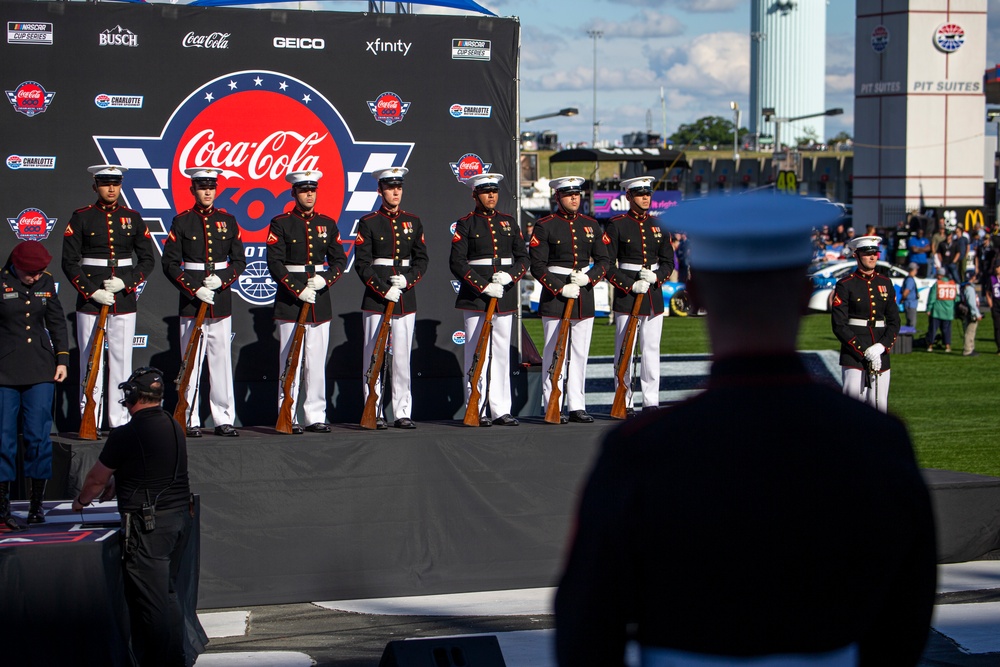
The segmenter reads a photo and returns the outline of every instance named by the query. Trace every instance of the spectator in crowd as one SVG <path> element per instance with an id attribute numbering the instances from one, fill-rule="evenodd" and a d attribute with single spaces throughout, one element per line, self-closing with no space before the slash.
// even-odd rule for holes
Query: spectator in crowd
<path id="1" fill-rule="evenodd" d="M 997 354 L 1000 355 L 1000 261 L 995 261 L 992 266 L 992 274 L 989 278 L 988 289 L 985 290 L 986 303 L 990 308 L 993 325 L 995 342 L 997 346 Z"/>
<path id="2" fill-rule="evenodd" d="M 967 262 L 969 253 L 970 241 L 968 234 L 963 228 L 957 228 L 953 240 L 953 246 L 957 252 L 956 256 L 957 276 L 952 276 L 955 281 L 959 283 L 964 283 L 966 279 Z"/>
<path id="3" fill-rule="evenodd" d="M 966 307 L 960 317 L 964 330 L 963 356 L 979 356 L 975 349 L 975 338 L 979 321 L 984 317 L 979 308 L 977 291 L 974 283 L 970 281 L 961 284 L 961 298 L 960 303 Z"/>
<path id="4" fill-rule="evenodd" d="M 975 280 L 979 285 L 984 296 L 989 291 L 990 279 L 993 273 L 991 270 L 996 256 L 996 250 L 994 241 L 994 237 L 987 233 L 982 238 L 976 248 L 975 255 Z"/>
<path id="5" fill-rule="evenodd" d="M 957 295 L 957 284 L 950 277 L 947 270 L 943 267 L 938 269 L 938 278 L 936 284 L 930 288 L 927 310 L 929 321 L 929 327 L 927 337 L 928 352 L 932 352 L 939 326 L 946 352 L 951 352 L 952 323 L 955 318 L 955 302 Z"/>
<path id="6" fill-rule="evenodd" d="M 944 239 L 937 245 L 937 251 L 939 267 L 944 269 L 951 280 L 957 284 L 959 280 L 958 271 L 958 264 L 959 250 L 955 230 L 947 230 Z"/>
<path id="7" fill-rule="evenodd" d="M 917 276 L 925 279 L 928 275 L 928 254 L 930 250 L 930 241 L 925 237 L 923 228 L 917 227 L 916 232 L 908 238 L 909 263 L 917 264 Z"/>
<path id="8" fill-rule="evenodd" d="M 844 223 L 838 223 L 830 235 L 830 241 L 834 244 L 844 244 L 848 239 Z"/>
<path id="9" fill-rule="evenodd" d="M 918 289 L 916 281 L 916 276 L 919 268 L 917 263 L 911 262 L 908 266 L 908 274 L 904 281 L 901 289 L 902 303 L 904 310 L 906 322 L 905 325 L 907 332 L 914 333 L 916 324 L 916 319 L 918 304 Z"/>
<path id="10" fill-rule="evenodd" d="M 939 251 L 940 244 L 944 241 L 947 235 L 945 229 L 945 222 L 944 218 L 940 218 L 937 223 L 937 226 L 930 238 L 929 259 L 929 264 L 927 277 L 934 278 L 937 276 L 937 268 L 942 267 Z"/>

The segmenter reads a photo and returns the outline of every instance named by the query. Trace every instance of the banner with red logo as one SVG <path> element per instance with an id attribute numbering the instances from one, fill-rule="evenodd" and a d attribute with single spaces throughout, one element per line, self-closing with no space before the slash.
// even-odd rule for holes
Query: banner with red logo
<path id="1" fill-rule="evenodd" d="M 0 111 L 0 135 L 5 163 L 0 195 L 9 231 L 0 235 L 0 254 L 5 261 L 16 242 L 27 239 L 42 241 L 55 258 L 49 268 L 61 286 L 60 297 L 69 315 L 75 310 L 75 296 L 60 268 L 63 232 L 73 211 L 96 201 L 87 166 L 108 163 L 126 166 L 121 202 L 140 213 L 161 252 L 174 216 L 194 205 L 185 168 L 221 168 L 215 204 L 236 217 L 246 251 L 247 270 L 234 285 L 233 349 L 240 424 L 269 424 L 277 410 L 276 381 L 282 368 L 271 310 L 277 288 L 266 267 L 269 220 L 293 206 L 285 173 L 297 170 L 321 170 L 316 210 L 335 219 L 351 265 L 358 219 L 380 205 L 372 170 L 395 166 L 408 167 L 401 208 L 422 218 L 430 260 L 428 272 L 416 287 L 418 307 L 412 369 L 415 396 L 420 382 L 446 378 L 460 387 L 462 347 L 453 342 L 451 332 L 462 327 L 448 268 L 452 223 L 473 208 L 467 177 L 486 171 L 504 173 L 516 187 L 517 123 L 516 96 L 518 22 L 502 18 L 300 11 L 69 3 L 4 3 L 0 8 L 8 25 L 45 25 L 45 38 L 22 39 L 14 30 L 0 46 L 0 79 L 6 104 Z M 334 307 L 327 372 L 330 421 L 358 421 L 362 404 L 361 280 L 351 271 L 329 290 Z M 158 266 L 140 292 L 134 364 L 154 364 L 171 377 L 179 366 L 177 292 Z M 446 415 L 433 405 L 413 406 L 415 419 L 450 417 L 455 405 L 448 398 Z M 500 210 L 514 213 L 517 187 L 502 188 Z M 73 345 L 71 378 L 80 359 Z"/>

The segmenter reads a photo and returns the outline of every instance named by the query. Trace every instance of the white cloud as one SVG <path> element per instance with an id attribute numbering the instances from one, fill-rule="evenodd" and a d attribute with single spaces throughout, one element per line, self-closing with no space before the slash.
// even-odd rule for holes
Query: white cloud
<path id="1" fill-rule="evenodd" d="M 574 91 L 591 90 L 593 86 L 593 68 L 579 65 L 571 68 L 552 70 L 536 78 L 524 79 L 522 84 L 525 89 L 532 91 Z M 647 89 L 656 88 L 659 84 L 655 73 L 645 68 L 637 68 L 625 69 L 617 67 L 604 67 L 598 66 L 598 90 L 600 95 L 602 91 Z"/>
<path id="2" fill-rule="evenodd" d="M 691 89 L 694 93 L 707 91 L 711 94 L 747 94 L 749 89 L 749 36 L 745 34 L 726 32 L 704 34 L 695 38 L 686 49 L 668 49 L 652 54 L 650 58 L 651 69 L 662 72 L 662 79 L 670 88 Z"/>
<path id="3" fill-rule="evenodd" d="M 854 90 L 854 72 L 839 74 L 828 73 L 825 78 L 826 92 L 832 94 L 850 92 Z"/>
<path id="4" fill-rule="evenodd" d="M 647 9 L 627 21 L 616 22 L 601 18 L 595 18 L 584 25 L 584 32 L 592 30 L 602 31 L 605 38 L 625 38 L 634 39 L 671 37 L 683 34 L 685 28 L 677 19 L 670 15 Z"/>
<path id="5" fill-rule="evenodd" d="M 522 26 L 521 37 L 522 41 L 521 56 L 521 68 L 527 69 L 552 68 L 555 57 L 565 50 L 566 40 L 562 35 L 545 31 L 536 27 Z"/>
<path id="6" fill-rule="evenodd" d="M 706 13 L 727 12 L 746 7 L 745 0 L 681 0 L 678 4 L 680 8 L 686 11 L 694 13 Z"/>

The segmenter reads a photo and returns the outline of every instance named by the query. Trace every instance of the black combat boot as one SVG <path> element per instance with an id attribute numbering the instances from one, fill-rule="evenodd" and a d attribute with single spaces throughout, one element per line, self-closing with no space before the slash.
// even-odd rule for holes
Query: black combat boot
<path id="1" fill-rule="evenodd" d="M 22 525 L 10 512 L 10 503 L 9 499 L 10 481 L 4 481 L 0 483 L 0 525 L 13 532 L 25 530 L 26 526 Z"/>
<path id="2" fill-rule="evenodd" d="M 27 519 L 27 524 L 36 524 L 45 522 L 45 517 L 43 507 L 44 493 L 47 480 L 43 479 L 31 479 L 30 501 Z"/>

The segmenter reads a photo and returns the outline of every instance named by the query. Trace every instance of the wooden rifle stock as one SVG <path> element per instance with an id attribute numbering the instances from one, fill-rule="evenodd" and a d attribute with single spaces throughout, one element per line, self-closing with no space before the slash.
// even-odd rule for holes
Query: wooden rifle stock
<path id="1" fill-rule="evenodd" d="M 292 434 L 294 404 L 295 398 L 292 394 L 292 388 L 297 372 L 300 361 L 302 344 L 305 330 L 305 322 L 311 304 L 303 303 L 296 324 L 294 335 L 287 359 L 284 371 L 280 379 L 283 391 L 283 398 L 275 428 L 279 433 Z"/>
<path id="2" fill-rule="evenodd" d="M 635 294 L 634 303 L 627 323 L 621 348 L 619 353 L 617 365 L 615 370 L 617 382 L 615 395 L 610 413 L 611 418 L 626 419 L 626 397 L 628 388 L 625 377 L 633 352 L 640 308 L 644 294 Z"/>
<path id="3" fill-rule="evenodd" d="M 551 390 L 544 421 L 548 423 L 561 424 L 561 397 L 562 393 L 558 385 L 562 372 L 571 322 L 570 318 L 575 299 L 567 299 L 560 325 L 559 333 L 555 347 L 552 365 L 549 370 L 551 378 Z"/>
<path id="4" fill-rule="evenodd" d="M 97 405 L 93 395 L 97 380 L 101 372 L 101 361 L 103 356 L 106 331 L 106 322 L 110 306 L 102 305 L 98 315 L 87 365 L 87 373 L 84 385 L 85 403 L 78 438 L 90 440 L 97 440 Z"/>
<path id="5" fill-rule="evenodd" d="M 203 334 L 202 329 L 207 312 L 208 302 L 201 301 L 197 312 L 193 330 L 187 346 L 178 377 L 175 382 L 178 394 L 178 401 L 173 414 L 174 419 L 183 426 L 187 425 L 186 413 L 189 406 L 186 397 L 186 391 L 191 379 L 195 364 L 198 347 Z"/>
<path id="6" fill-rule="evenodd" d="M 486 352 L 490 339 L 493 326 L 492 321 L 497 305 L 497 298 L 490 298 L 485 315 L 485 320 L 481 329 L 480 335 L 477 341 L 472 366 L 469 373 L 469 379 L 471 386 L 470 395 L 463 422 L 467 426 L 479 426 L 479 404 L 481 393 L 478 388 L 479 379 L 482 374 L 487 358 Z"/>
<path id="7" fill-rule="evenodd" d="M 377 428 L 377 407 L 378 399 L 376 388 L 384 361 L 388 339 L 391 328 L 391 318 L 395 302 L 388 301 L 385 309 L 369 367 L 365 377 L 368 389 L 368 394 L 360 423 L 361 427 L 369 430 Z"/>

